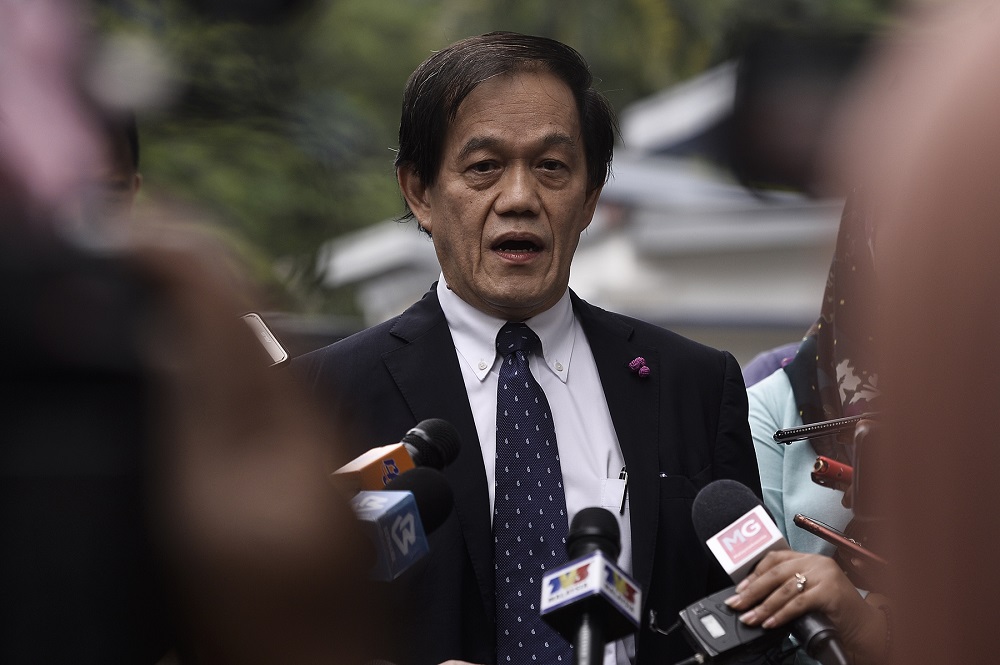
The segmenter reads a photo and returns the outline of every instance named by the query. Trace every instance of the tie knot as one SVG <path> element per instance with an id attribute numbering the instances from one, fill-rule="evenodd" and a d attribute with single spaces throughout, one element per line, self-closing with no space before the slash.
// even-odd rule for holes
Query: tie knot
<path id="1" fill-rule="evenodd" d="M 541 351 L 541 343 L 536 333 L 526 324 L 522 322 L 507 322 L 497 334 L 496 345 L 498 353 L 505 357 L 517 351 L 536 353 Z"/>

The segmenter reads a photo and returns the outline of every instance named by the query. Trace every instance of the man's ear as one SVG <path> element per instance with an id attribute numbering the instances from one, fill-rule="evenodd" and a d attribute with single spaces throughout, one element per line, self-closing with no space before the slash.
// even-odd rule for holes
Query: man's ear
<path id="1" fill-rule="evenodd" d="M 399 166 L 397 170 L 397 180 L 404 199 L 419 224 L 426 232 L 431 233 L 431 207 L 428 195 L 428 188 L 424 185 L 422 180 L 416 173 L 411 166 Z"/>
<path id="2" fill-rule="evenodd" d="M 580 234 L 588 227 L 592 221 L 596 208 L 597 203 L 603 189 L 603 185 L 594 189 L 586 194 L 584 206 L 586 224 L 580 230 Z"/>

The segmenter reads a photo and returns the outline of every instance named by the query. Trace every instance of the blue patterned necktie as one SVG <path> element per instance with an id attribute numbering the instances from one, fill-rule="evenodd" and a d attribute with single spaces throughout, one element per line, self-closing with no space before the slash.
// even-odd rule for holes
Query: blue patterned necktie
<path id="1" fill-rule="evenodd" d="M 528 354 L 541 352 L 540 339 L 525 323 L 508 322 L 497 335 L 497 350 L 503 358 L 498 380 L 494 512 L 497 663 L 571 663 L 572 655 L 570 644 L 540 619 L 539 608 L 542 575 L 568 560 L 565 546 L 568 522 L 559 458 L 551 412 L 544 393 L 528 369 Z"/>

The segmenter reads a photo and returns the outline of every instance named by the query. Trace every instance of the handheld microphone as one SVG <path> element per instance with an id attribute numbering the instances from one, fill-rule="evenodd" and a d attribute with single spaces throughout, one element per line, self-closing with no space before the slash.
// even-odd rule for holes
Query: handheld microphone
<path id="1" fill-rule="evenodd" d="M 375 550 L 375 562 L 369 576 L 374 580 L 389 581 L 396 579 L 430 551 L 426 536 L 443 523 L 452 510 L 453 497 L 450 485 L 439 471 L 424 466 L 405 472 L 392 481 L 381 491 L 360 491 L 349 502 Z"/>
<path id="2" fill-rule="evenodd" d="M 615 563 L 620 553 L 620 531 L 616 517 L 604 508 L 592 507 L 579 511 L 572 521 L 567 538 L 569 562 L 543 576 L 540 608 L 542 619 L 573 644 L 577 665 L 600 665 L 604 658 L 604 645 L 636 631 L 639 625 L 642 600 L 641 590 Z"/>
<path id="3" fill-rule="evenodd" d="M 834 459 L 822 455 L 817 457 L 811 472 L 811 478 L 813 482 L 819 485 L 846 492 L 850 487 L 853 481 L 854 470 L 852 466 L 840 462 Z"/>
<path id="4" fill-rule="evenodd" d="M 458 455 L 460 448 L 458 433 L 454 426 L 442 419 L 425 419 L 407 432 L 400 442 L 373 448 L 336 470 L 331 476 L 335 484 L 351 494 L 364 490 L 381 490 L 396 477 L 418 466 L 424 466 L 440 470 L 453 461 Z"/>
<path id="5" fill-rule="evenodd" d="M 770 551 L 788 549 L 788 544 L 760 501 L 749 488 L 736 481 L 721 478 L 706 485 L 697 495 L 692 505 L 692 518 L 696 532 L 733 580 L 738 582 L 745 578 L 756 564 Z M 825 665 L 846 665 L 848 661 L 835 628 L 821 612 L 810 612 L 792 621 L 792 633 L 806 653 Z"/>
<path id="6" fill-rule="evenodd" d="M 440 470 L 455 460 L 460 450 L 460 443 L 458 431 L 452 424 L 445 420 L 437 418 L 423 420 L 405 434 L 401 441 L 416 467 L 428 467 Z"/>

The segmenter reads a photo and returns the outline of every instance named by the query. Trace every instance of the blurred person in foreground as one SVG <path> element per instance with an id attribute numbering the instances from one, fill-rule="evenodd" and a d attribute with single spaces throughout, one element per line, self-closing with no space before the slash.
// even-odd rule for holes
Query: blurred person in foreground
<path id="1" fill-rule="evenodd" d="M 0 2 L 0 347 L 5 355 L 0 381 L 0 457 L 0 528 L 0 662 L 360 663 L 372 617 L 365 601 L 363 549 L 353 516 L 322 473 L 337 442 L 287 376 L 264 365 L 252 336 L 237 317 L 254 298 L 215 250 L 196 237 L 173 228 L 136 228 L 108 243 L 98 227 L 79 228 L 79 205 L 86 181 L 101 170 L 101 139 L 73 78 L 81 44 L 79 5 L 75 2 Z"/>
<path id="2" fill-rule="evenodd" d="M 1000 57 L 1000 5 L 975 0 L 924 7 L 896 32 L 869 72 L 844 126 L 845 138 L 833 169 L 837 178 L 867 183 L 866 206 L 879 221 L 876 297 L 880 305 L 875 337 L 880 373 L 882 434 L 865 454 L 871 500 L 883 516 L 881 540 L 890 565 L 882 582 L 894 600 L 886 638 L 886 663 L 951 663 L 984 662 L 995 659 L 996 641 L 989 624 L 1000 588 L 1000 576 L 993 572 L 1000 552 L 997 480 L 1000 467 L 993 414 L 1000 403 L 1000 355 L 995 344 L 1000 330 L 1000 281 L 995 256 L 1000 240 L 1000 187 L 1000 80 L 991 74 Z"/>
<path id="3" fill-rule="evenodd" d="M 994 416 L 1000 401 L 1000 277 L 995 260 L 1000 237 L 1000 79 L 993 73 L 1000 58 L 1000 4 L 979 0 L 930 6 L 895 41 L 871 74 L 850 128 L 857 139 L 846 148 L 842 168 L 865 175 L 880 219 L 879 284 L 883 326 L 879 333 L 886 433 L 876 450 L 877 499 L 885 511 L 890 574 L 897 602 L 893 626 L 894 663 L 967 663 L 992 661 L 996 656 L 996 635 L 991 623 L 1000 589 L 996 563 L 1000 556 L 1000 455 Z"/>
<path id="4" fill-rule="evenodd" d="M 675 616 L 683 606 L 727 585 L 727 579 L 697 540 L 691 520 L 691 504 L 699 488 L 718 477 L 735 479 L 760 492 L 747 422 L 744 384 L 735 358 L 646 323 L 601 310 L 579 299 L 568 287 L 571 264 L 581 234 L 590 223 L 611 163 L 616 123 L 608 103 L 593 87 L 588 67 L 576 50 L 550 39 L 509 33 L 493 33 L 462 40 L 430 56 L 409 78 L 404 93 L 396 174 L 410 214 L 431 237 L 443 272 L 422 300 L 394 319 L 301 358 L 298 365 L 334 411 L 355 413 L 363 425 L 353 440 L 356 452 L 393 441 L 423 418 L 444 418 L 459 430 L 464 450 L 445 472 L 454 490 L 456 514 L 432 536 L 429 568 L 407 593 L 399 592 L 401 625 L 389 659 L 424 664 L 454 659 L 478 663 L 568 662 L 572 657 L 568 643 L 539 620 L 538 601 L 544 572 L 566 561 L 565 534 L 572 516 L 583 507 L 605 506 L 619 517 L 623 547 L 620 562 L 644 590 L 642 615 Z M 659 636 L 644 621 L 637 638 L 611 644 L 605 662 L 672 663 L 691 654 L 679 635 Z M 518 401 L 522 384 L 535 396 Z"/>

